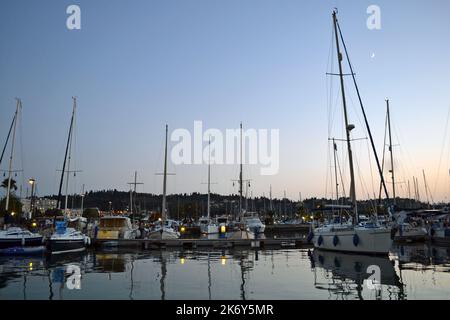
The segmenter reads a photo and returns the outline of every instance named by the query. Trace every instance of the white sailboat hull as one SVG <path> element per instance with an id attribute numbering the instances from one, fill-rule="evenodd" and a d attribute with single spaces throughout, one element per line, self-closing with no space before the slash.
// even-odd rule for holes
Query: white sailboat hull
<path id="1" fill-rule="evenodd" d="M 314 230 L 314 236 L 312 240 L 315 248 L 326 250 L 347 252 L 381 254 L 388 254 L 392 245 L 391 232 L 389 228 L 380 227 L 378 228 L 352 227 L 350 226 L 346 228 L 321 227 Z"/>
<path id="2" fill-rule="evenodd" d="M 163 230 L 159 229 L 160 230 L 155 230 L 150 232 L 148 237 L 149 239 L 158 240 L 165 240 L 178 239 L 180 236 L 179 232 L 177 232 L 173 230 L 164 228 Z"/>

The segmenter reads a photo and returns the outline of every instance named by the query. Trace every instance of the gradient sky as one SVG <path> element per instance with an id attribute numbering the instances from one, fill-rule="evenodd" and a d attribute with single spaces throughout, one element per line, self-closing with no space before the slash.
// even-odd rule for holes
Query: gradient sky
<path id="1" fill-rule="evenodd" d="M 434 200 L 447 199 L 450 189 L 449 166 L 449 141 L 444 134 L 450 102 L 449 78 L 450 70 L 450 26 L 448 1 L 361 1 L 187 0 L 133 1 L 103 0 L 78 1 L 46 0 L 37 1 L 3 0 L 0 4 L 0 136 L 3 145 L 15 107 L 14 97 L 22 98 L 23 114 L 13 168 L 24 170 L 19 183 L 33 176 L 38 180 L 38 195 L 57 193 L 59 175 L 55 170 L 61 168 L 71 110 L 71 96 L 78 96 L 78 105 L 74 159 L 76 168 L 84 171 L 71 180 L 70 192 L 80 192 L 83 183 L 88 190 L 116 188 L 126 191 L 136 169 L 143 184 L 138 191 L 161 193 L 161 177 L 154 174 L 162 170 L 164 125 L 169 123 L 169 131 L 181 127 L 192 131 L 194 120 L 202 120 L 206 128 L 237 128 L 241 120 L 246 128 L 280 129 L 280 172 L 274 176 L 260 176 L 258 166 L 246 166 L 244 176 L 253 180 L 251 190 L 254 195 L 268 194 L 270 183 L 275 197 L 282 196 L 285 189 L 289 198 L 297 199 L 300 191 L 304 197 L 330 195 L 328 148 L 328 123 L 334 122 L 330 136 L 343 137 L 341 116 L 330 118 L 327 101 L 330 97 L 327 75 L 332 31 L 331 11 L 338 6 L 340 23 L 350 54 L 377 146 L 381 150 L 383 143 L 386 96 L 391 102 L 394 138 L 400 195 L 406 195 L 406 181 L 414 175 L 420 178 L 421 198 L 425 198 L 422 174 L 424 168 Z M 168 192 L 206 192 L 206 165 L 168 166 L 177 175 L 169 177 Z M 224 165 L 212 167 L 213 191 L 221 193 L 238 192 L 230 180 L 238 177 L 238 166 Z M 353 143 L 368 193 L 377 188 L 378 179 L 374 174 L 374 189 L 367 157 L 367 140 Z M 66 27 L 66 7 L 74 3 L 81 7 L 82 30 L 69 31 Z M 376 3 L 381 9 L 381 30 L 368 30 L 366 7 Z M 350 116 L 356 128 L 354 138 L 364 137 L 356 97 L 349 93 Z M 341 103 L 336 98 L 338 84 L 335 80 L 331 109 L 341 113 Z M 358 196 L 364 198 L 367 194 L 358 176 Z M 341 165 L 346 169 L 345 156 Z M 6 159 L 0 166 L 7 168 Z"/>

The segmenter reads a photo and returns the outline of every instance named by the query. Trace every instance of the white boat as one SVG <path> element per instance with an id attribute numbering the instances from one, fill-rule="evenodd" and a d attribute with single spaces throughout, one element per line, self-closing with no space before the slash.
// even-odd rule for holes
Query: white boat
<path id="1" fill-rule="evenodd" d="M 314 229 L 313 243 L 316 248 L 321 249 L 346 252 L 383 254 L 387 254 L 392 246 L 391 229 L 387 227 L 384 227 L 376 223 L 362 223 L 357 225 L 347 224 L 336 224 L 324 225 Z"/>
<path id="2" fill-rule="evenodd" d="M 177 239 L 180 237 L 180 233 L 176 230 L 171 222 L 172 220 L 168 220 L 166 216 L 167 215 L 166 208 L 166 198 L 167 176 L 167 147 L 168 131 L 168 127 L 166 124 L 165 131 L 165 149 L 164 162 L 163 185 L 163 193 L 162 206 L 161 219 L 160 223 L 156 225 L 154 229 L 150 231 L 148 237 L 151 239 L 162 239 L 160 240 L 169 239 Z"/>
<path id="3" fill-rule="evenodd" d="M 339 72 L 346 136 L 346 140 L 348 155 L 348 161 L 350 169 L 350 197 L 352 204 L 352 212 L 353 216 L 352 223 L 330 224 L 325 224 L 315 229 L 307 239 L 312 240 L 315 248 L 336 251 L 364 253 L 379 254 L 388 254 L 392 244 L 391 231 L 390 227 L 381 226 L 375 219 L 372 221 L 359 223 L 357 206 L 353 157 L 351 145 L 351 131 L 356 127 L 348 122 L 347 107 L 345 96 L 344 76 L 342 68 L 342 62 L 343 54 L 340 50 L 340 43 L 339 38 L 343 39 L 341 34 L 336 15 L 334 10 L 333 15 L 334 34 L 336 42 L 336 48 L 338 59 Z M 349 60 L 350 74 L 354 75 L 353 69 Z M 370 129 L 366 120 L 366 126 L 371 138 Z M 334 144 L 335 155 L 337 150 L 335 142 Z M 345 54 L 348 57 L 346 48 L 344 44 Z M 381 174 L 382 181 L 385 188 L 383 177 Z M 363 111 L 364 109 L 361 101 L 361 107 Z M 338 181 L 337 176 L 336 172 L 336 181 Z"/>
<path id="4" fill-rule="evenodd" d="M 134 228 L 131 222 L 130 218 L 122 216 L 105 216 L 100 218 L 97 235 L 97 239 L 104 240 L 132 239 L 136 239 L 138 231 Z"/>
<path id="5" fill-rule="evenodd" d="M 407 211 L 401 211 L 393 214 L 395 223 L 394 221 L 392 228 L 396 230 L 394 240 L 404 242 L 425 241 L 428 236 L 428 231 L 422 224 L 422 220 L 414 220 L 413 218 L 409 217 Z"/>
<path id="6" fill-rule="evenodd" d="M 260 219 L 257 214 L 253 214 L 249 213 L 251 214 L 245 214 L 242 220 L 248 227 L 252 232 L 256 234 L 260 234 L 264 233 L 265 229 L 265 225 Z"/>
<path id="7" fill-rule="evenodd" d="M 213 220 L 208 217 L 201 217 L 199 220 L 199 224 L 201 233 L 204 234 L 215 234 L 219 233 L 219 226 L 216 224 L 215 224 Z"/>
<path id="8" fill-rule="evenodd" d="M 430 229 L 430 233 L 431 239 L 434 243 L 445 245 L 449 245 L 450 243 L 450 215 L 446 214 L 445 214 L 435 218 Z"/>
<path id="9" fill-rule="evenodd" d="M 10 248 L 17 247 L 24 247 L 41 246 L 43 243 L 43 236 L 37 233 L 33 233 L 28 230 L 17 227 L 11 227 L 5 230 L 0 230 L 0 249 Z"/>
<path id="10" fill-rule="evenodd" d="M 85 247 L 90 244 L 90 238 L 82 233 L 73 228 L 66 227 L 66 222 L 65 221 L 61 222 L 57 222 L 56 232 L 52 234 L 52 235 L 48 241 L 48 248 L 51 254 L 58 254 L 83 251 L 87 248 Z"/>

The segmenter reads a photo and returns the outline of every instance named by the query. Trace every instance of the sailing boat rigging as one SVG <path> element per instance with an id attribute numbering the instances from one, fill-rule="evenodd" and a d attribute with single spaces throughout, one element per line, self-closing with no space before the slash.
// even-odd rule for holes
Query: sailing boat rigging
<path id="1" fill-rule="evenodd" d="M 151 239 L 176 239 L 180 237 L 180 233 L 177 231 L 172 223 L 172 220 L 167 220 L 166 199 L 167 177 L 167 149 L 168 129 L 168 125 L 166 125 L 165 130 L 165 146 L 164 161 L 163 184 L 162 210 L 161 215 L 161 220 L 159 224 L 155 226 L 155 228 L 150 232 L 149 237 Z"/>
<path id="2" fill-rule="evenodd" d="M 42 246 L 43 236 L 37 233 L 33 233 L 28 230 L 17 227 L 9 227 L 8 229 L 0 231 L 0 250 L 6 253 L 15 254 L 31 253 L 31 251 L 36 250 L 40 252 L 42 251 L 41 244 Z M 2 158 L 7 146 L 11 132 L 12 132 L 11 150 L 9 160 L 8 178 L 5 208 L 5 212 L 10 212 L 12 216 L 14 212 L 10 210 L 10 196 L 12 185 L 12 169 L 14 152 L 16 132 L 17 123 L 20 112 L 22 108 L 22 103 L 20 99 L 16 99 L 16 110 L 11 125 L 5 145 L 1 156 Z M 29 248 L 34 247 L 36 248 Z"/>
<path id="3" fill-rule="evenodd" d="M 350 173 L 350 198 L 352 206 L 353 216 L 351 222 L 343 223 L 339 223 L 325 224 L 314 229 L 311 238 L 316 248 L 337 251 L 341 251 L 380 254 L 387 254 L 391 247 L 392 242 L 390 228 L 382 226 L 376 221 L 359 223 L 358 218 L 358 211 L 356 195 L 355 177 L 351 139 L 351 131 L 356 127 L 349 123 L 345 91 L 342 62 L 343 58 L 340 48 L 340 43 L 339 39 L 341 39 L 350 68 L 363 112 L 367 128 L 372 141 L 372 137 L 370 131 L 354 76 L 353 70 L 338 22 L 337 17 L 337 12 L 333 10 L 332 19 L 333 17 L 334 34 L 339 71 L 340 84 L 346 136 L 346 140 Z M 375 150 L 374 151 L 377 161 L 378 168 L 380 168 Z M 380 171 L 381 178 L 384 188 L 384 180 Z M 386 196 L 388 197 L 387 189 L 385 188 Z"/>
<path id="4" fill-rule="evenodd" d="M 64 176 L 66 174 L 65 198 L 64 217 L 64 221 L 55 221 L 56 230 L 51 236 L 48 242 L 48 247 L 52 254 L 59 254 L 63 253 L 84 251 L 86 249 L 86 245 L 90 244 L 90 238 L 74 228 L 67 227 L 67 221 L 69 213 L 67 208 L 68 202 L 68 183 L 70 172 L 74 173 L 78 171 L 70 171 L 70 166 L 73 132 L 76 110 L 77 102 L 76 97 L 72 97 L 73 102 L 73 106 L 71 119 L 66 147 L 65 156 L 62 169 L 57 202 L 57 208 L 61 209 L 61 195 Z M 66 168 L 66 161 L 67 163 L 67 171 Z"/>

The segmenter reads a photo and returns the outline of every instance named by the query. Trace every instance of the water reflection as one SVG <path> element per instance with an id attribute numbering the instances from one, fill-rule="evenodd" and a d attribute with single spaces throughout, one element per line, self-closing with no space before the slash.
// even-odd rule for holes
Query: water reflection
<path id="1" fill-rule="evenodd" d="M 383 295 L 383 291 L 385 288 L 388 294 L 388 299 L 403 299 L 403 293 L 402 295 L 403 286 L 394 268 L 395 262 L 387 257 L 371 256 L 367 255 L 343 253 L 315 250 L 310 253 L 311 264 L 314 274 L 314 285 L 316 289 L 329 291 L 336 299 L 353 298 L 352 295 L 356 294 L 358 299 L 364 300 L 363 290 L 371 291 L 375 295 L 375 299 L 382 299 Z M 368 282 L 373 273 L 372 270 L 374 266 L 380 269 L 378 282 L 374 282 L 372 286 Z M 393 297 L 394 292 L 391 289 L 396 286 L 398 295 Z M 321 282 L 317 275 L 320 271 L 322 274 Z"/>
<path id="2" fill-rule="evenodd" d="M 448 299 L 450 295 L 450 284 L 448 276 L 450 269 L 448 248 L 430 247 L 423 244 L 394 247 L 390 257 L 380 257 L 311 250 L 288 249 L 282 250 L 243 250 L 233 249 L 211 250 L 162 250 L 133 252 L 115 249 L 45 258 L 0 257 L 0 299 L 6 299 L 179 299 L 234 299 L 238 300 L 257 299 L 412 299 L 430 296 Z M 371 272 L 367 271 L 374 265 L 380 268 L 380 285 L 370 289 Z M 71 290 L 67 282 L 79 267 L 81 283 L 79 290 Z"/>

